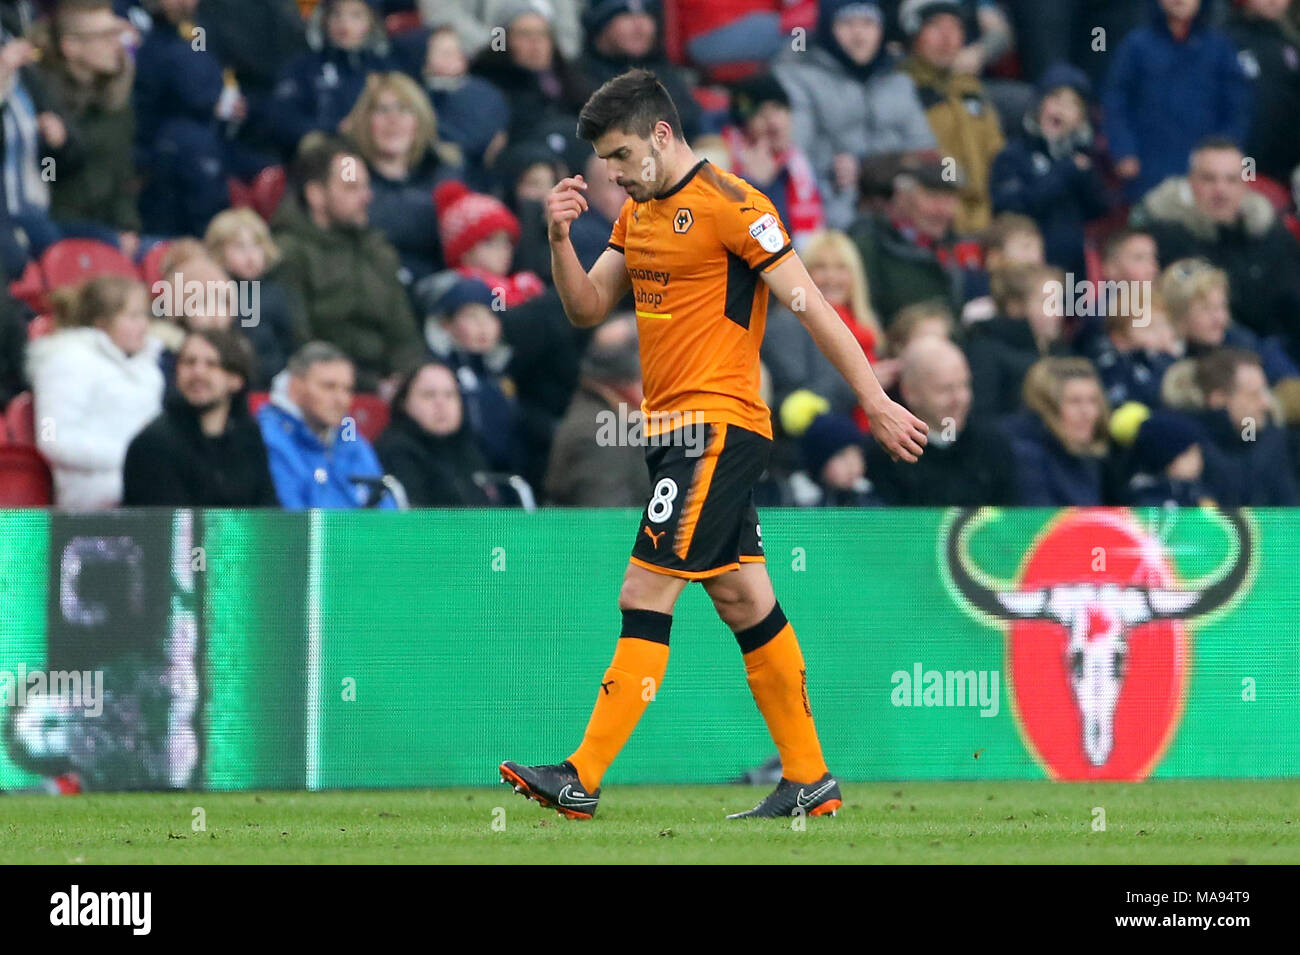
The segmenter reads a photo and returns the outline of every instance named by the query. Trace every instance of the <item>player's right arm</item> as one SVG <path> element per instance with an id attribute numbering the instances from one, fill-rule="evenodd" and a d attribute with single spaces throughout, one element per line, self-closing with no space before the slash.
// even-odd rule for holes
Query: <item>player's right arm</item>
<path id="1" fill-rule="evenodd" d="M 546 210 L 552 267 L 552 277 L 566 313 L 572 324 L 579 327 L 591 327 L 603 321 L 613 307 L 631 288 L 623 253 L 613 248 L 606 248 L 588 273 L 583 268 L 569 238 L 570 224 L 589 207 L 583 192 L 587 186 L 581 175 L 562 179 L 547 197 Z"/>

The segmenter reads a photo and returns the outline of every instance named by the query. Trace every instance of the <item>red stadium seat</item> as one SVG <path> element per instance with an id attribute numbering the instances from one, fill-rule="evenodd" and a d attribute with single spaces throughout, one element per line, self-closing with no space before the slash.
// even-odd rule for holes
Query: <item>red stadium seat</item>
<path id="1" fill-rule="evenodd" d="M 53 316 L 48 314 L 42 314 L 30 321 L 27 328 L 27 336 L 29 341 L 39 338 L 52 333 L 55 329 Z"/>
<path id="2" fill-rule="evenodd" d="M 4 416 L 10 441 L 14 445 L 35 447 L 36 442 L 33 392 L 25 391 L 13 397 L 5 410 Z"/>
<path id="3" fill-rule="evenodd" d="M 152 246 L 140 263 L 140 274 L 147 287 L 152 291 L 154 284 L 162 279 L 162 261 L 166 256 L 172 244 L 170 241 L 161 241 Z"/>
<path id="4" fill-rule="evenodd" d="M 0 507 L 35 507 L 50 506 L 53 502 L 53 482 L 49 466 L 34 447 L 14 446 L 0 446 Z"/>
<path id="5" fill-rule="evenodd" d="M 374 442 L 388 425 L 391 413 L 389 405 L 379 396 L 370 394 L 356 394 L 350 410 L 351 416 L 355 419 L 358 431 L 369 441 Z"/>
<path id="6" fill-rule="evenodd" d="M 64 239 L 50 246 L 42 256 L 40 262 L 47 288 L 53 289 L 82 282 L 88 279 L 104 275 L 119 275 L 135 279 L 139 279 L 139 271 L 133 262 L 113 246 L 96 240 L 80 239 Z"/>
<path id="7" fill-rule="evenodd" d="M 282 201 L 286 189 L 287 177 L 283 167 L 278 165 L 264 168 L 254 180 L 251 186 L 252 201 L 251 207 L 268 223 Z"/>
<path id="8" fill-rule="evenodd" d="M 385 17 L 384 24 L 387 35 L 391 37 L 420 28 L 422 24 L 418 10 L 392 12 Z"/>
<path id="9" fill-rule="evenodd" d="M 231 208 L 254 208 L 254 202 L 252 185 L 231 176 L 227 182 Z"/>
<path id="10" fill-rule="evenodd" d="M 1279 214 L 1284 214 L 1291 211 L 1293 199 L 1291 190 L 1281 183 L 1268 177 L 1260 176 L 1253 181 L 1247 183 L 1252 190 L 1265 197 Z"/>
<path id="11" fill-rule="evenodd" d="M 1095 243 L 1090 241 L 1085 243 L 1084 249 L 1087 275 L 1087 280 L 1091 282 L 1101 282 L 1103 275 L 1103 264 L 1101 252 Z"/>
<path id="12" fill-rule="evenodd" d="M 44 275 L 39 265 L 34 262 L 29 262 L 20 277 L 9 285 L 10 296 L 27 304 L 33 311 L 38 312 L 44 311 L 48 307 L 45 297 L 47 289 Z"/>
<path id="13" fill-rule="evenodd" d="M 662 22 L 661 37 L 665 54 L 669 61 L 679 66 L 686 64 L 685 41 L 684 30 L 682 26 L 682 19 L 677 0 L 665 0 L 662 6 Z"/>

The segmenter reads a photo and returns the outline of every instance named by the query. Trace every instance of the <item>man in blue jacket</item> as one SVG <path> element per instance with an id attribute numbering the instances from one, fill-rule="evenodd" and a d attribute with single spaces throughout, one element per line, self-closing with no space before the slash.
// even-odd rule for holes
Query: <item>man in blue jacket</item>
<path id="1" fill-rule="evenodd" d="M 1128 199 L 1136 201 L 1168 177 L 1186 174 L 1187 158 L 1195 144 L 1211 135 L 1223 136 L 1241 144 L 1250 125 L 1250 86 L 1239 64 L 1232 40 L 1209 24 L 1209 5 L 1201 0 L 1150 0 L 1151 22 L 1131 32 L 1120 44 L 1111 70 L 1104 103 L 1110 151 L 1117 161 L 1117 171 L 1127 182 Z"/>
<path id="2" fill-rule="evenodd" d="M 351 361 L 335 346 L 322 342 L 310 342 L 298 351 L 274 382 L 270 402 L 259 411 L 258 418 L 267 450 L 271 475 L 282 505 L 291 510 L 319 507 L 352 508 L 367 506 L 374 492 L 365 480 L 383 477 L 383 470 L 373 449 L 348 414 L 353 396 L 354 373 Z M 396 505 L 387 494 L 379 506 L 390 510 Z"/>

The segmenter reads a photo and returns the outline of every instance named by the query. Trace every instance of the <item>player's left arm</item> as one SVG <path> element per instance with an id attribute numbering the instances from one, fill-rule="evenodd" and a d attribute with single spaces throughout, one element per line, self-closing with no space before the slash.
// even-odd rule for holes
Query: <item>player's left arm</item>
<path id="1" fill-rule="evenodd" d="M 913 463 L 919 459 L 927 442 L 927 425 L 884 392 L 857 340 L 845 323 L 824 298 L 796 253 L 790 252 L 760 275 L 775 297 L 797 316 L 820 350 L 832 363 L 850 385 L 870 420 L 872 435 L 894 459 Z"/>

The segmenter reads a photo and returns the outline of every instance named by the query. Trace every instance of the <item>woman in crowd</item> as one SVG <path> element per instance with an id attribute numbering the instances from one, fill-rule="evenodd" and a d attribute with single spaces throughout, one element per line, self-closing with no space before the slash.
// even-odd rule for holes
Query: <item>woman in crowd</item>
<path id="1" fill-rule="evenodd" d="M 892 387 L 897 377 L 897 361 L 876 359 L 884 347 L 884 334 L 871 306 L 866 274 L 857 248 L 845 234 L 832 230 L 811 237 L 803 254 L 803 259 L 816 286 L 854 334 L 885 389 Z M 860 428 L 866 428 L 866 420 L 850 387 L 833 365 L 820 351 L 794 313 L 777 304 L 770 307 L 761 357 L 772 375 L 774 397 L 778 405 L 795 390 L 806 389 L 826 399 L 834 413 L 853 414 Z"/>
<path id="2" fill-rule="evenodd" d="M 28 376 L 34 389 L 37 447 L 53 467 L 56 506 L 83 511 L 115 508 L 122 500 L 124 459 L 131 439 L 160 412 L 164 381 L 159 363 L 160 343 L 149 334 L 151 314 L 145 287 L 137 281 L 117 276 L 105 276 L 91 279 L 81 287 L 53 292 L 57 332 L 32 342 L 28 351 Z"/>
<path id="3" fill-rule="evenodd" d="M 1031 367 L 1024 381 L 1024 402 L 1027 410 L 1008 419 L 1005 426 L 1014 448 L 1019 504 L 1030 506 L 1099 506 L 1107 496 L 1108 410 L 1098 373 L 1086 358 L 1044 358 Z"/>
<path id="4" fill-rule="evenodd" d="M 414 81 L 402 73 L 390 72 L 371 75 L 356 103 L 341 127 L 357 148 L 369 168 L 373 198 L 369 207 L 370 225 L 380 230 L 399 252 L 404 271 L 403 280 L 408 286 L 443 267 L 432 190 L 444 179 L 461 177 L 460 149 L 439 139 L 437 119 L 426 95 Z"/>
<path id="5" fill-rule="evenodd" d="M 460 391 L 454 371 L 440 361 L 427 361 L 403 379 L 392 403 L 392 416 L 389 426 L 376 442 L 375 449 L 386 472 L 402 482 L 412 507 L 459 507 L 484 506 L 494 503 L 475 475 L 488 471 L 488 466 L 477 447 L 466 420 Z"/>
<path id="6" fill-rule="evenodd" d="M 576 118 L 590 91 L 577 72 L 556 48 L 552 24 L 538 11 L 524 4 L 509 6 L 500 26 L 505 32 L 503 49 L 492 44 L 479 55 L 473 66 L 473 72 L 491 82 L 507 99 L 510 109 L 510 118 L 507 132 L 510 143 L 521 142 L 547 121 L 562 116 Z"/>

